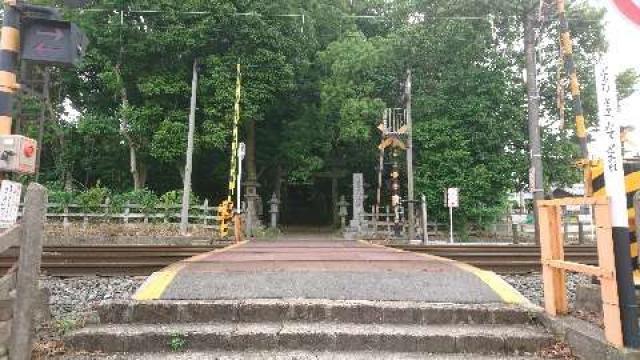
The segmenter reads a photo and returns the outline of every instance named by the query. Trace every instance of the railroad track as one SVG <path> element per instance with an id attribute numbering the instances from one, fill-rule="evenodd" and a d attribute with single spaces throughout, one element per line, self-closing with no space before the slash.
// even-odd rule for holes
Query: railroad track
<path id="1" fill-rule="evenodd" d="M 172 263 L 212 250 L 223 248 L 225 244 L 208 246 L 87 246 L 65 247 L 45 247 L 41 266 L 45 273 L 54 276 L 74 276 L 89 275 L 112 276 L 120 275 L 137 276 L 148 275 Z M 504 273 L 522 273 L 540 270 L 540 247 L 525 245 L 465 245 L 389 245 L 394 248 L 445 257 L 464 262 L 489 270 Z M 567 260 L 593 265 L 597 265 L 596 246 L 566 246 L 565 255 Z M 0 256 L 0 272 L 5 272 L 15 261 L 16 250 L 11 249 Z"/>

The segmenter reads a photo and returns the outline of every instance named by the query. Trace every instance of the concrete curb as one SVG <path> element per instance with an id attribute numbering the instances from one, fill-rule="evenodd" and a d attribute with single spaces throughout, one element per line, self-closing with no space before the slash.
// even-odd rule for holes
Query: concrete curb
<path id="1" fill-rule="evenodd" d="M 204 323 L 222 321 L 241 322 L 277 322 L 292 321 L 333 322 L 363 324 L 421 324 L 425 325 L 442 324 L 499 324 L 506 325 L 538 323 L 540 312 L 535 310 L 503 304 L 484 305 L 433 304 L 414 302 L 343 301 L 335 300 L 274 300 L 176 301 L 157 300 L 136 302 L 122 301 L 109 301 L 98 305 L 97 311 L 103 324 L 131 324 L 150 323 L 159 324 L 197 322 Z"/>
<path id="2" fill-rule="evenodd" d="M 203 324 L 199 323 L 160 325 L 155 324 L 131 325 L 125 329 L 115 325 L 88 327 L 75 332 L 64 340 L 73 351 L 101 351 L 111 353 L 171 351 L 171 343 L 179 338 L 183 344 L 181 351 L 199 351 L 224 350 L 238 351 L 249 350 L 276 350 L 283 351 L 294 350 L 317 351 L 364 351 L 368 350 L 435 353 L 514 354 L 533 353 L 554 343 L 553 337 L 540 328 L 529 326 L 461 325 L 383 325 L 291 322 L 281 323 L 262 322 L 237 324 L 227 323 Z"/>
<path id="3" fill-rule="evenodd" d="M 603 330 L 593 324 L 583 320 L 568 316 L 562 317 L 552 317 L 543 313 L 540 319 L 545 327 L 552 331 L 558 338 L 568 343 L 578 357 L 585 360 L 640 360 L 640 350 L 625 349 L 621 350 L 615 348 L 608 344 L 604 337 Z"/>

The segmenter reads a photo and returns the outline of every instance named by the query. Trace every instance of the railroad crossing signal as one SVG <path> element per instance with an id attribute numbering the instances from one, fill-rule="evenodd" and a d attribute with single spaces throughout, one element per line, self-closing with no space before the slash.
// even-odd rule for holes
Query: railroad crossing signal
<path id="1" fill-rule="evenodd" d="M 226 200 L 219 205 L 218 210 L 218 215 L 220 223 L 219 233 L 221 237 L 226 237 L 229 232 L 229 223 L 233 216 L 233 209 L 234 205 L 232 201 Z"/>
<path id="2" fill-rule="evenodd" d="M 22 37 L 22 59 L 38 63 L 61 65 L 78 65 L 84 56 L 85 50 L 88 44 L 88 40 L 84 33 L 74 24 L 67 21 L 56 20 L 40 18 L 27 18 L 23 24 Z"/>

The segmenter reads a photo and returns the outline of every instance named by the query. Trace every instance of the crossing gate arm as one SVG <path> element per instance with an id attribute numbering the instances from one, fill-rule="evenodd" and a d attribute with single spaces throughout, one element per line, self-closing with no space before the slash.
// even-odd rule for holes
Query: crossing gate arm
<path id="1" fill-rule="evenodd" d="M 601 285 L 601 296 L 603 301 L 604 333 L 606 340 L 617 348 L 624 348 L 620 303 L 618 293 L 618 289 L 611 221 L 608 198 L 601 197 L 595 198 L 580 198 L 540 201 L 538 203 L 541 250 L 541 256 L 545 311 L 552 316 L 562 315 L 568 313 L 568 304 L 565 280 L 567 271 L 583 273 L 598 277 Z M 564 256 L 562 217 L 562 208 L 569 205 L 593 205 L 596 225 L 597 246 L 599 266 L 592 266 L 573 262 L 565 261 Z"/>

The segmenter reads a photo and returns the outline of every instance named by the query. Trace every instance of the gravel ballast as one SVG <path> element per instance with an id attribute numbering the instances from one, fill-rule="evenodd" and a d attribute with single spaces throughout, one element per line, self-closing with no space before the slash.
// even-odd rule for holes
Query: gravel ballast
<path id="1" fill-rule="evenodd" d="M 144 280 L 144 277 L 93 277 L 83 277 L 65 278 L 47 277 L 41 279 L 41 286 L 48 289 L 50 296 L 49 301 L 51 314 L 53 318 L 57 320 L 68 319 L 78 319 L 84 314 L 91 310 L 93 305 L 105 300 L 122 300 L 130 298 Z"/>
<path id="2" fill-rule="evenodd" d="M 543 292 L 543 287 L 541 273 L 536 272 L 528 274 L 520 274 L 502 275 L 503 278 L 517 290 L 533 303 L 538 305 L 542 305 L 544 301 Z M 590 277 L 582 274 L 568 273 L 567 271 L 566 276 L 567 294 L 570 304 L 575 300 L 576 287 L 581 284 L 587 285 L 591 283 Z"/>
<path id="3" fill-rule="evenodd" d="M 93 305 L 105 300 L 122 300 L 129 299 L 144 281 L 144 277 L 91 277 L 64 278 L 48 277 L 41 279 L 41 285 L 49 290 L 50 296 L 49 303 L 53 319 L 76 319 L 92 309 Z M 541 274 L 537 273 L 502 275 L 505 280 L 532 302 L 539 305 L 543 303 L 543 294 Z M 590 284 L 590 277 L 579 274 L 567 273 L 567 291 L 570 302 L 574 301 L 576 285 L 581 284 Z"/>

